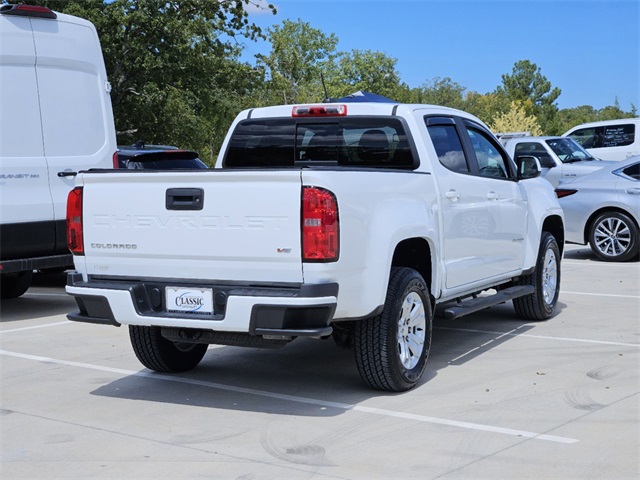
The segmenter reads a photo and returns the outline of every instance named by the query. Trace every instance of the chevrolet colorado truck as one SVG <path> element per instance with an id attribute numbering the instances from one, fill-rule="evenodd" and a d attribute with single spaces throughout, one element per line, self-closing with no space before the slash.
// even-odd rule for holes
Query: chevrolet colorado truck
<path id="1" fill-rule="evenodd" d="M 371 388 L 400 392 L 414 387 L 424 371 L 430 349 L 434 313 L 452 319 L 511 300 L 519 318 L 542 321 L 553 315 L 558 297 L 564 240 L 563 214 L 550 183 L 540 177 L 540 165 L 536 158 L 523 156 L 515 163 L 481 120 L 461 111 L 437 106 L 376 103 L 323 103 L 256 108 L 241 112 L 230 127 L 214 169 L 198 171 L 105 170 L 80 173 L 67 203 L 68 240 L 77 271 L 69 275 L 66 291 L 76 299 L 78 311 L 67 316 L 71 320 L 117 326 L 127 324 L 134 352 L 144 366 L 158 372 L 182 372 L 198 366 L 210 344 L 278 348 L 299 337 L 334 338 L 338 344 L 352 346 L 360 376 Z"/>

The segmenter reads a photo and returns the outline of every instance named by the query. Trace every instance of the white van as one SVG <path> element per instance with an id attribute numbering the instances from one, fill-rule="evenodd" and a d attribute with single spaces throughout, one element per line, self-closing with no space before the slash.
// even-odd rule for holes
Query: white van
<path id="1" fill-rule="evenodd" d="M 605 160 L 623 160 L 630 157 L 640 155 L 640 118 L 625 119 L 602 121 L 582 124 L 572 128 L 563 135 L 572 138 L 595 157 Z"/>
<path id="2" fill-rule="evenodd" d="M 33 270 L 63 269 L 74 265 L 66 243 L 66 201 L 69 190 L 73 187 L 76 173 L 91 168 L 114 168 L 117 162 L 115 129 L 105 66 L 96 29 L 89 21 L 55 12 L 43 7 L 1 4 L 0 10 L 0 298 L 14 298 L 23 294 L 29 286 Z"/>

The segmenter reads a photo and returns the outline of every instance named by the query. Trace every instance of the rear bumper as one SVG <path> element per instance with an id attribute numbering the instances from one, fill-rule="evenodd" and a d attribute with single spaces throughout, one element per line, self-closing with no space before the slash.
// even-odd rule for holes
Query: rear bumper
<path id="1" fill-rule="evenodd" d="M 69 273 L 66 291 L 75 298 L 79 311 L 66 315 L 70 320 L 84 322 L 119 326 L 123 324 L 203 329 L 221 332 L 239 332 L 265 336 L 323 336 L 331 333 L 330 323 L 333 318 L 337 304 L 338 288 L 337 283 L 280 287 L 276 286 L 249 286 L 206 284 L 186 284 L 192 286 L 212 288 L 214 293 L 214 313 L 210 315 L 200 315 L 167 313 L 164 304 L 163 292 L 165 286 L 174 286 L 177 282 L 152 280 L 147 281 L 95 280 L 84 281 L 79 273 Z"/>

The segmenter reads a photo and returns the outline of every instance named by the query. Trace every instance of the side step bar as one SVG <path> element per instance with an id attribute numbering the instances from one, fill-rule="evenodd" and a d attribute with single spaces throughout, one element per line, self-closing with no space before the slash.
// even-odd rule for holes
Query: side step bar
<path id="1" fill-rule="evenodd" d="M 531 285 L 521 285 L 507 288 L 499 291 L 492 295 L 467 299 L 455 302 L 450 302 L 436 306 L 436 316 L 451 320 L 506 302 L 513 299 L 534 293 L 534 287 Z"/>

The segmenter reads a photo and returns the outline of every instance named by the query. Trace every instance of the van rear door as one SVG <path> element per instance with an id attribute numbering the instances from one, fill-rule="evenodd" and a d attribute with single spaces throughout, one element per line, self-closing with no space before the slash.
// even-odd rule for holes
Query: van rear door
<path id="1" fill-rule="evenodd" d="M 36 69 L 36 57 L 30 17 L 0 14 L 0 111 L 0 216 L 2 223 L 0 234 L 2 260 L 23 258 L 50 254 L 54 247 L 55 239 L 53 221 L 54 216 L 46 161 L 44 154 Z"/>
<path id="2" fill-rule="evenodd" d="M 105 67 L 98 37 L 94 26 L 85 20 L 58 13 L 58 20 L 32 18 L 35 47 L 37 53 L 36 66 L 44 142 L 44 152 L 49 168 L 49 177 L 57 236 L 57 251 L 66 252 L 65 224 L 67 194 L 73 188 L 76 173 L 81 170 L 113 167 L 113 156 L 116 151 L 115 129 Z"/>

